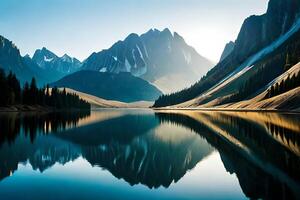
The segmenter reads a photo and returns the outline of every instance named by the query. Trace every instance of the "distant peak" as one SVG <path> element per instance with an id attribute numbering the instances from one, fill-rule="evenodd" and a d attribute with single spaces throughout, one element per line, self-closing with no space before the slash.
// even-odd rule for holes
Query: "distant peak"
<path id="1" fill-rule="evenodd" d="M 37 49 L 38 52 L 41 51 L 39 52 L 50 53 L 52 54 L 52 52 L 45 47 L 42 47 L 42 49 Z"/>
<path id="2" fill-rule="evenodd" d="M 139 38 L 139 35 L 135 33 L 133 33 L 129 34 L 126 38 L 125 41 L 132 40 Z"/>
<path id="3" fill-rule="evenodd" d="M 42 47 L 42 49 L 37 49 L 34 54 L 32 58 L 35 59 L 37 59 L 37 57 L 40 59 L 44 59 L 44 57 L 49 58 L 47 59 L 53 58 L 57 58 L 58 56 L 49 50 L 45 47 Z"/>
<path id="4" fill-rule="evenodd" d="M 169 37 L 173 37 L 173 35 L 171 31 L 167 28 L 166 28 L 160 33 L 164 34 Z"/>
<path id="5" fill-rule="evenodd" d="M 72 58 L 70 56 L 65 53 L 62 57 L 63 58 Z"/>
<path id="6" fill-rule="evenodd" d="M 29 54 L 27 54 L 23 57 L 27 58 L 31 58 Z"/>
<path id="7" fill-rule="evenodd" d="M 185 42 L 184 38 L 176 32 L 174 32 L 174 38 L 175 40 L 179 40 Z"/>
<path id="8" fill-rule="evenodd" d="M 166 32 L 170 33 L 172 32 L 168 29 L 170 28 L 166 28 L 161 32 Z"/>
<path id="9" fill-rule="evenodd" d="M 61 57 L 62 60 L 68 62 L 72 62 L 73 59 L 69 56 L 70 55 L 65 54 Z"/>

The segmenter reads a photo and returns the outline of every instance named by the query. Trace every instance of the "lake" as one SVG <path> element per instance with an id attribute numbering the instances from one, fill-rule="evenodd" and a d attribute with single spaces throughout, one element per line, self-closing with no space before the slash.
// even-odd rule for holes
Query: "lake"
<path id="1" fill-rule="evenodd" d="M 300 199 L 300 115 L 294 114 L 254 112 L 171 111 L 157 111 L 138 109 L 104 109 L 89 112 L 77 113 L 52 113 L 48 114 L 36 113 L 23 114 L 19 113 L 0 114 L 0 199 L 26 199 L 30 200 L 55 199 L 70 199 L 75 200 L 90 199 L 197 199 Z"/>

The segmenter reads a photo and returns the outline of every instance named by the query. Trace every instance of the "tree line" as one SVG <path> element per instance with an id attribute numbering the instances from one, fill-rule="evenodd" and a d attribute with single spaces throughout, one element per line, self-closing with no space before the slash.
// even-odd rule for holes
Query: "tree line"
<path id="1" fill-rule="evenodd" d="M 38 88 L 35 78 L 32 78 L 31 83 L 25 82 L 23 89 L 21 87 L 20 82 L 11 71 L 7 76 L 4 71 L 5 70 L 0 69 L 0 87 L 1 91 L 0 100 L 0 106 L 5 107 L 5 106 L 20 105 L 36 105 L 45 106 L 57 109 L 90 109 L 90 104 L 84 100 L 80 99 L 78 95 L 74 94 L 67 93 L 64 88 L 61 92 L 57 87 L 50 89 L 48 84 L 45 88 Z"/>
<path id="2" fill-rule="evenodd" d="M 290 90 L 294 89 L 298 87 L 300 87 L 300 72 L 297 73 L 292 76 L 288 76 L 288 78 L 279 82 L 278 82 L 274 85 L 272 85 L 270 89 L 267 91 L 266 98 L 271 98 L 278 95 L 282 94 Z"/>

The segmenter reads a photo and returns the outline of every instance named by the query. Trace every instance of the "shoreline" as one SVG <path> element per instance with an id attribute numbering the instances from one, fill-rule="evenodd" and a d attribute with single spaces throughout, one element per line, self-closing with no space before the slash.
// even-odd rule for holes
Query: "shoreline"
<path id="1" fill-rule="evenodd" d="M 97 107 L 99 108 L 93 108 L 88 111 L 95 111 L 105 109 L 123 109 L 121 110 L 128 109 L 147 109 L 157 111 L 205 111 L 226 112 L 260 112 L 277 113 L 298 114 L 300 114 L 300 111 L 294 110 L 285 110 L 279 109 L 281 110 L 271 109 L 250 109 L 218 108 L 165 108 L 155 108 L 147 107 L 143 108 L 139 107 L 128 107 L 120 108 L 116 107 L 106 108 L 101 108 Z M 48 107 L 37 105 L 33 106 L 23 105 L 15 105 L 17 106 L 1 107 L 0 108 L 0 113 L 12 113 L 14 112 L 18 113 L 33 112 L 43 113 L 56 112 L 71 112 L 82 111 L 86 111 L 88 110 L 73 109 L 69 110 L 59 109 L 54 109 L 50 107 Z"/>
<path id="2" fill-rule="evenodd" d="M 13 105 L 15 106 L 0 107 L 0 113 L 33 113 L 31 112 L 39 113 L 43 113 L 60 112 L 68 112 L 85 111 L 91 111 L 91 110 L 69 109 L 71 110 L 61 109 L 57 109 L 50 107 L 37 105 L 31 106 L 33 105 Z"/>
<path id="3" fill-rule="evenodd" d="M 294 110 L 285 110 L 267 109 L 242 109 L 218 108 L 151 108 L 151 109 L 159 111 L 168 111 L 166 110 L 172 111 L 170 110 L 179 111 L 207 111 L 224 112 L 261 112 L 278 113 L 283 113 L 296 114 L 300 114 L 300 111 Z"/>

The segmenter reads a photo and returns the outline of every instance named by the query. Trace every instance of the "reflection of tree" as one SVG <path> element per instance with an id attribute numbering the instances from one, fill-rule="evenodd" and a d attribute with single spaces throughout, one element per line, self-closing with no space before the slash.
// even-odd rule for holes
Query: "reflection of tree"
<path id="1" fill-rule="evenodd" d="M 300 158 L 292 151 L 279 143 L 274 139 L 270 137 L 270 133 L 260 125 L 250 120 L 247 120 L 247 117 L 243 118 L 220 113 L 209 114 L 207 111 L 206 113 L 190 114 L 184 113 L 180 114 L 170 113 L 158 113 L 157 116 L 163 121 L 170 120 L 170 121 L 190 128 L 201 135 L 206 138 L 208 142 L 218 149 L 226 169 L 231 173 L 235 173 L 245 194 L 250 198 L 275 199 L 293 199 L 299 195 L 300 184 L 299 183 L 299 174 Z M 228 134 L 239 141 L 249 149 L 251 158 L 242 151 L 236 146 L 231 144 L 221 136 L 215 133 L 216 130 L 221 130 Z M 258 164 L 257 160 L 261 160 L 267 165 Z M 273 129 L 282 129 L 273 127 Z M 295 144 L 298 141 L 293 140 Z M 285 133 L 290 134 L 290 131 Z M 280 133 L 284 134 L 284 131 Z"/>
<path id="2" fill-rule="evenodd" d="M 13 145 L 3 144 L 0 153 L 0 158 L 3 163 L 12 162 L 8 165 L 0 165 L 3 178 L 13 171 L 17 169 L 17 163 L 22 162 L 29 161 L 33 169 L 43 171 L 58 162 L 65 163 L 76 158 L 81 155 L 94 166 L 99 166 L 110 171 L 115 177 L 123 179 L 132 185 L 141 183 L 151 188 L 163 186 L 168 187 L 172 182 L 180 180 L 188 170 L 193 168 L 202 159 L 212 152 L 212 148 L 197 135 L 193 133 L 187 135 L 185 129 L 181 130 L 182 136 L 174 141 L 163 138 L 156 134 L 156 128 L 160 126 L 159 122 L 155 116 L 151 115 L 134 115 L 130 114 L 73 129 L 66 130 L 61 132 L 44 136 L 40 134 L 35 135 L 33 144 L 31 141 L 30 131 L 41 131 L 44 123 L 39 123 L 40 120 L 33 116 L 21 121 L 25 123 L 30 137 L 17 137 L 14 141 Z M 36 124 L 36 126 L 30 127 L 31 124 Z"/>
<path id="3" fill-rule="evenodd" d="M 57 162 L 62 163 L 62 164 L 74 159 L 79 156 L 78 150 L 74 147 L 72 147 L 68 144 L 52 137 L 43 137 L 43 135 L 54 131 L 56 132 L 65 130 L 68 127 L 76 126 L 79 119 L 89 116 L 89 112 L 68 113 L 60 113 L 34 114 L 26 115 L 14 113 L 7 115 L 0 115 L 0 148 L 1 146 L 0 155 L 0 179 L 7 177 L 17 169 L 18 163 L 29 161 L 34 169 L 38 169 L 43 171 Z"/>
<path id="4" fill-rule="evenodd" d="M 12 143 L 17 136 L 21 133 L 21 130 L 23 130 L 26 136 L 30 136 L 31 142 L 33 142 L 37 134 L 47 134 L 50 132 L 58 132 L 64 130 L 68 127 L 75 127 L 80 119 L 90 116 L 90 111 L 85 112 L 65 112 L 63 113 L 59 112 L 55 113 L 39 114 L 36 113 L 32 114 L 25 114 L 15 113 L 0 115 L 0 145 L 6 142 Z"/>
<path id="5" fill-rule="evenodd" d="M 151 115 L 140 115 L 128 114 L 79 127 L 75 129 L 68 129 L 68 127 L 76 126 L 79 118 L 89 116 L 85 114 L 64 116 L 56 114 L 48 115 L 34 115 L 26 116 L 14 114 L 9 117 L 0 116 L 1 135 L 0 166 L 0 178 L 4 178 L 17 169 L 17 163 L 29 161 L 33 169 L 43 171 L 58 162 L 63 164 L 82 155 L 92 166 L 99 166 L 110 171 L 115 177 L 123 179 L 132 185 L 140 183 L 152 188 L 163 186 L 168 187 L 173 182 L 178 182 L 184 175 L 213 150 L 203 139 L 214 147 L 218 149 L 225 167 L 228 172 L 236 174 L 244 193 L 250 198 L 274 199 L 278 198 L 293 199 L 299 195 L 299 173 L 300 159 L 297 153 L 297 144 L 299 144 L 299 134 L 296 123 L 289 125 L 282 116 L 279 124 L 266 120 L 255 121 L 246 114 L 231 114 L 218 112 L 211 113 L 183 112 L 181 113 L 157 113 L 155 117 Z M 184 137 L 176 137 L 175 141 L 166 137 L 166 131 L 172 132 L 181 128 Z M 163 135 L 157 134 L 157 130 L 165 124 L 174 124 L 175 129 L 163 129 Z M 237 141 L 239 145 L 231 142 L 228 138 Z M 289 119 L 292 123 L 297 121 Z M 192 130 L 192 132 L 186 130 L 185 128 Z"/>
<path id="6" fill-rule="evenodd" d="M 12 113 L 4 116 L 0 115 L 0 146 L 5 141 L 9 143 L 12 143 L 18 134 L 20 133 L 21 121 L 17 114 L 18 113 Z"/>

